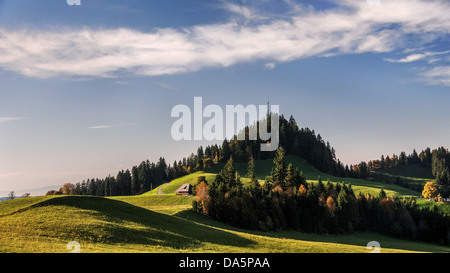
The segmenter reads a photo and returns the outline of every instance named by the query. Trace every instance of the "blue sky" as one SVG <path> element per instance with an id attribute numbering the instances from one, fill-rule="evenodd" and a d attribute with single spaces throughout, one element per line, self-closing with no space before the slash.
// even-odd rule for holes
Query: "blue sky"
<path id="1" fill-rule="evenodd" d="M 342 162 L 349 164 L 415 149 L 449 147 L 450 87 L 450 4 L 446 1 L 382 1 L 379 6 L 370 5 L 365 1 L 274 1 L 207 1 L 193 0 L 139 1 L 81 0 L 81 6 L 68 6 L 65 0 L 32 1 L 20 0 L 0 0 L 0 191 L 16 190 L 81 181 L 86 178 L 103 177 L 131 167 L 146 159 L 155 161 L 161 156 L 172 162 L 190 154 L 200 145 L 212 144 L 199 141 L 173 141 L 169 131 L 175 119 L 170 116 L 171 108 L 178 104 L 193 106 L 194 96 L 203 96 L 203 104 L 234 105 L 265 104 L 267 97 L 287 116 L 293 115 L 301 127 L 310 127 L 332 144 Z"/>

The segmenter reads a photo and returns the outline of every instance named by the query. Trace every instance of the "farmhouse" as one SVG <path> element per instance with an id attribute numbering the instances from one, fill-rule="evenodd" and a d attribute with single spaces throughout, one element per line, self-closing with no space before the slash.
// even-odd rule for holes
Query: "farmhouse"
<path id="1" fill-rule="evenodd" d="M 188 183 L 186 184 L 184 184 L 177 189 L 176 191 L 176 195 L 183 195 L 187 196 L 192 194 L 192 185 Z"/>

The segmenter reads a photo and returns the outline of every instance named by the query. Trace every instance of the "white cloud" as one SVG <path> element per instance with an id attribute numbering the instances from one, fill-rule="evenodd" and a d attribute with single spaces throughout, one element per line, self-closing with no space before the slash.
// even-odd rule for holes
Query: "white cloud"
<path id="1" fill-rule="evenodd" d="M 272 62 L 270 63 L 266 63 L 264 66 L 266 69 L 271 70 L 275 68 L 276 66 L 276 64 Z"/>
<path id="2" fill-rule="evenodd" d="M 389 62 L 396 63 L 407 63 L 425 59 L 426 58 L 432 56 L 446 54 L 450 53 L 450 51 L 446 51 L 444 52 L 428 52 L 417 54 L 412 54 L 400 59 L 398 59 L 384 58 L 384 60 Z M 428 61 L 431 63 L 435 62 L 440 59 L 432 59 Z"/>
<path id="3" fill-rule="evenodd" d="M 114 126 L 108 125 L 96 125 L 98 126 L 93 126 L 87 128 L 89 129 L 104 129 L 111 128 Z"/>
<path id="4" fill-rule="evenodd" d="M 294 10 L 270 20 L 259 15 L 245 5 L 230 5 L 226 6 L 230 11 L 244 18 L 253 19 L 252 24 L 242 23 L 238 20 L 215 24 L 194 26 L 178 29 L 164 28 L 146 32 L 126 28 L 110 29 L 91 29 L 50 31 L 33 29 L 12 29 L 0 28 L 0 67 L 28 76 L 41 78 L 67 76 L 72 77 L 112 77 L 124 73 L 147 76 L 186 73 L 210 67 L 227 67 L 239 63 L 255 61 L 263 61 L 268 64 L 291 61 L 314 56 L 328 56 L 342 54 L 356 54 L 368 52 L 389 52 L 411 45 L 407 37 L 414 36 L 414 47 L 420 47 L 450 33 L 450 3 L 445 0 L 436 1 L 412 0 L 383 1 L 379 6 L 368 5 L 365 1 L 336 1 L 337 8 L 319 11 L 298 6 Z M 423 58 L 422 54 L 415 54 L 396 61 L 407 62 Z"/>
<path id="5" fill-rule="evenodd" d="M 158 82 L 157 85 L 163 88 L 173 90 L 177 90 L 178 88 L 170 84 L 169 84 L 162 82 Z"/>
<path id="6" fill-rule="evenodd" d="M 136 123 L 128 123 L 126 124 L 107 125 L 99 125 L 87 127 L 87 129 L 106 129 L 118 127 L 130 126 L 134 126 L 138 124 Z"/>
<path id="7" fill-rule="evenodd" d="M 428 55 L 425 54 L 413 54 L 406 57 L 399 59 L 384 58 L 385 61 L 393 63 L 407 63 L 417 61 L 423 59 Z"/>
<path id="8" fill-rule="evenodd" d="M 4 123 L 14 121 L 20 120 L 23 118 L 17 117 L 0 117 L 0 123 Z"/>
<path id="9" fill-rule="evenodd" d="M 223 7 L 227 10 L 240 16 L 248 20 L 257 19 L 261 17 L 258 15 L 248 7 L 242 6 L 237 4 L 229 3 L 225 2 Z"/>
<path id="10" fill-rule="evenodd" d="M 431 64 L 432 64 L 441 60 L 442 59 L 436 58 L 428 60 L 428 63 Z"/>
<path id="11" fill-rule="evenodd" d="M 427 70 L 422 73 L 422 75 L 427 83 L 434 85 L 439 85 L 450 86 L 450 66 L 438 66 L 431 69 Z"/>

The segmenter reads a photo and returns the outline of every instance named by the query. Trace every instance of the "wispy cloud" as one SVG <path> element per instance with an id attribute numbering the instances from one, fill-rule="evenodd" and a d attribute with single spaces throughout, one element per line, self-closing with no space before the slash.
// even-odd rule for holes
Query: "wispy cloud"
<path id="1" fill-rule="evenodd" d="M 158 82 L 157 85 L 163 88 L 173 90 L 179 89 L 178 88 L 170 84 L 165 83 L 161 82 Z"/>
<path id="2" fill-rule="evenodd" d="M 224 6 L 236 16 L 241 16 L 244 20 L 231 19 L 227 22 L 176 29 L 172 28 L 163 28 L 145 32 L 126 28 L 110 29 L 92 29 L 51 31 L 34 29 L 12 29 L 0 28 L 0 67 L 28 76 L 42 78 L 61 76 L 78 77 L 114 77 L 125 72 L 135 75 L 151 76 L 186 73 L 212 67 L 228 67 L 239 63 L 262 61 L 266 64 L 274 64 L 315 56 L 329 56 L 343 54 L 358 54 L 368 52 L 390 52 L 409 46 L 422 47 L 450 33 L 450 3 L 446 0 L 400 0 L 384 1 L 378 6 L 368 5 L 366 1 L 335 1 L 336 8 L 323 10 L 296 5 L 294 9 L 272 19 L 261 15 L 247 5 L 228 4 Z M 410 55 L 399 60 L 385 59 L 392 62 L 409 62 L 426 58 L 423 54 Z M 252 20 L 252 24 L 246 24 L 248 19 Z"/>
<path id="3" fill-rule="evenodd" d="M 122 81 L 118 80 L 119 81 L 114 81 L 114 84 L 121 85 L 126 85 L 130 84 L 126 81 Z"/>
<path id="4" fill-rule="evenodd" d="M 233 13 L 248 20 L 259 19 L 264 19 L 258 13 L 254 12 L 251 8 L 240 5 L 234 3 L 224 2 L 223 7 L 225 9 L 232 13 Z"/>
<path id="5" fill-rule="evenodd" d="M 19 117 L 0 117 L 0 123 L 4 123 L 20 120 L 24 118 Z"/>
<path id="6" fill-rule="evenodd" d="M 438 66 L 424 71 L 421 75 L 423 78 L 423 80 L 429 84 L 434 85 L 439 85 L 450 86 L 450 65 L 446 66 Z"/>
<path id="7" fill-rule="evenodd" d="M 87 128 L 89 129 L 105 129 L 114 127 L 115 126 L 107 125 L 96 125 L 98 126 L 93 126 Z"/>
<path id="8" fill-rule="evenodd" d="M 450 51 L 445 51 L 443 52 L 428 52 L 417 54 L 412 54 L 407 56 L 403 58 L 398 59 L 384 58 L 385 61 L 395 63 L 408 63 L 412 62 L 426 59 L 433 56 L 446 54 L 450 53 Z M 428 59 L 429 63 L 432 63 L 438 61 L 439 59 L 434 58 L 432 59 Z"/>
<path id="9" fill-rule="evenodd" d="M 108 125 L 99 125 L 87 127 L 87 129 L 106 129 L 118 127 L 133 126 L 137 125 L 137 123 L 126 123 L 128 124 L 124 124 Z"/>
<path id="10" fill-rule="evenodd" d="M 427 55 L 425 54 L 413 54 L 411 55 L 410 55 L 400 59 L 384 58 L 385 61 L 393 63 L 407 63 L 416 61 L 424 59 Z"/>
<path id="11" fill-rule="evenodd" d="M 272 62 L 268 63 L 267 62 L 264 66 L 266 69 L 271 70 L 275 68 L 276 66 L 276 64 Z"/>
<path id="12" fill-rule="evenodd" d="M 21 175 L 23 174 L 16 172 L 11 172 L 9 173 L 0 173 L 0 177 L 1 179 L 8 178 Z"/>

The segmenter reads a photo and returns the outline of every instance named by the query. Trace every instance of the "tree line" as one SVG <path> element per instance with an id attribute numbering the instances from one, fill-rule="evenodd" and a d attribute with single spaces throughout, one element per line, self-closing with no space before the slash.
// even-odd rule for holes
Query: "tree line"
<path id="1" fill-rule="evenodd" d="M 244 185 L 240 176 L 233 167 L 233 159 L 229 159 L 218 175 L 211 182 L 201 177 L 195 187 L 195 199 L 193 203 L 193 209 L 214 219 L 239 227 L 264 231 L 292 229 L 304 232 L 337 234 L 358 231 L 372 231 L 403 238 L 449 244 L 449 238 L 450 218 L 437 210 L 419 209 L 416 205 L 414 199 L 401 199 L 387 196 L 382 189 L 378 197 L 367 194 L 355 194 L 351 186 L 344 183 L 323 183 L 319 176 L 318 183 L 307 183 L 303 174 L 285 161 L 285 152 L 284 148 L 279 148 L 274 158 L 274 166 L 270 176 L 266 178 L 264 185 L 260 185 L 254 174 L 255 161 L 252 157 L 249 161 L 247 177 L 250 181 Z"/>
<path id="2" fill-rule="evenodd" d="M 348 172 L 348 177 L 361 178 L 366 178 L 370 176 L 375 172 L 378 172 L 401 166 L 416 165 L 426 168 L 429 168 L 431 171 L 430 175 L 434 177 L 441 193 L 444 197 L 448 197 L 450 193 L 450 152 L 445 147 L 441 147 L 431 150 L 430 148 L 426 148 L 419 153 L 414 149 L 410 155 L 402 151 L 399 155 L 393 154 L 392 156 L 386 155 L 387 156 L 382 155 L 380 159 L 372 160 L 368 162 L 363 162 L 351 166 L 351 168 Z M 411 188 L 411 185 L 397 177 L 394 183 L 404 187 Z M 412 188 L 413 190 L 422 191 L 423 187 L 419 185 L 421 188 Z"/>
<path id="3" fill-rule="evenodd" d="M 167 164 L 165 158 L 161 157 L 157 162 L 143 161 L 138 165 L 132 167 L 130 172 L 130 169 L 120 171 L 114 176 L 109 175 L 104 178 L 95 178 L 84 180 L 75 184 L 67 183 L 57 191 L 53 190 L 47 192 L 47 195 L 56 195 L 60 194 L 73 195 L 110 196 L 125 196 L 141 194 L 159 186 L 174 179 L 185 175 L 195 171 L 198 163 L 197 156 L 192 154 L 188 157 L 186 157 L 179 161 L 174 161 L 173 164 Z"/>

